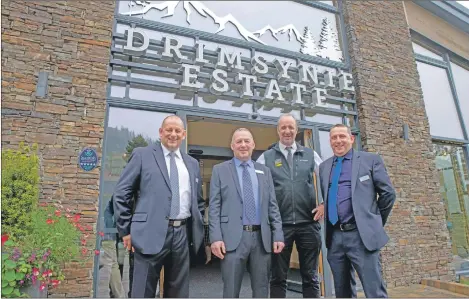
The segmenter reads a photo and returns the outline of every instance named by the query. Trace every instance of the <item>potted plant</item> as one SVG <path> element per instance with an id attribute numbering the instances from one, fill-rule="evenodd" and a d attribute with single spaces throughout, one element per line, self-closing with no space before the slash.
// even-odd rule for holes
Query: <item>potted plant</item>
<path id="1" fill-rule="evenodd" d="M 9 240 L 2 244 L 2 296 L 11 297 L 25 297 L 28 295 L 31 297 L 47 297 L 48 286 L 54 287 L 59 285 L 64 276 L 59 273 L 54 274 L 51 268 L 53 266 L 50 260 L 50 250 L 27 251 L 23 251 L 17 242 Z M 6 235 L 2 238 L 9 238 Z"/>

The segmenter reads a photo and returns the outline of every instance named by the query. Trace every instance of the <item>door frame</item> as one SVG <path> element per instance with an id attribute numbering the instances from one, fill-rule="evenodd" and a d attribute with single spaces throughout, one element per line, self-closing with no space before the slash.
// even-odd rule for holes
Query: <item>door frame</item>
<path id="1" fill-rule="evenodd" d="M 216 113 L 216 109 L 213 113 L 188 111 L 184 110 L 180 110 L 175 113 L 183 120 L 188 135 L 189 134 L 188 125 L 188 118 L 193 117 L 205 117 L 213 119 L 219 119 L 240 122 L 245 122 L 253 124 L 262 124 L 266 125 L 277 126 L 277 118 L 271 117 L 258 119 L 254 119 L 246 117 L 237 117 L 232 115 L 228 116 L 225 114 Z M 322 241 L 321 250 L 321 257 L 320 264 L 322 264 L 323 273 L 318 273 L 322 287 L 322 295 L 327 298 L 333 296 L 333 290 L 332 273 L 329 265 L 327 261 L 327 249 L 325 243 L 325 234 L 324 225 L 321 225 L 321 237 Z M 319 131 L 328 131 L 332 125 L 314 124 L 298 121 L 298 129 L 307 130 L 311 130 L 311 134 L 313 150 L 315 151 L 321 156 L 319 135 Z M 186 136 L 186 138 L 181 145 L 181 149 L 190 155 Z M 223 156 L 227 155 L 225 148 L 211 147 L 206 147 L 210 152 L 219 150 L 223 150 Z M 316 183 L 317 199 L 323 199 L 320 190 L 320 184 Z M 194 149 L 198 148 L 203 150 L 204 146 L 190 146 Z"/>

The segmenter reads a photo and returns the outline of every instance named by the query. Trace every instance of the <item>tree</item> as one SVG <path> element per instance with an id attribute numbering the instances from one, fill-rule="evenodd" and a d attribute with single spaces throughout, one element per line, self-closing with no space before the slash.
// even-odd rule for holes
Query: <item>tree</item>
<path id="1" fill-rule="evenodd" d="M 340 61 L 343 60 L 342 52 L 339 45 L 337 31 L 332 28 L 331 21 L 326 17 L 322 19 L 322 24 L 318 49 L 319 47 L 320 56 L 332 60 Z"/>
<path id="2" fill-rule="evenodd" d="M 128 144 L 126 148 L 126 152 L 124 156 L 124 160 L 127 161 L 128 161 L 133 150 L 138 147 L 143 147 L 148 146 L 148 143 L 143 136 L 139 134 L 140 135 L 138 135 L 128 142 Z"/>
<path id="3" fill-rule="evenodd" d="M 300 53 L 309 55 L 314 56 L 318 55 L 319 54 L 319 50 L 316 44 L 316 42 L 311 31 L 306 25 L 304 28 L 304 32 L 301 40 L 301 44 Z"/>

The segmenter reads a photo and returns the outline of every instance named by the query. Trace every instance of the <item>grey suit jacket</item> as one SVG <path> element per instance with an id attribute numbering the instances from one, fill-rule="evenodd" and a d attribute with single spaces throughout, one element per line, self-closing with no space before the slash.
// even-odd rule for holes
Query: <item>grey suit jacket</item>
<path id="1" fill-rule="evenodd" d="M 354 150 L 352 161 L 352 177 L 351 182 L 352 202 L 353 212 L 360 236 L 366 248 L 371 251 L 382 248 L 387 243 L 389 239 L 384 229 L 384 226 L 390 213 L 396 198 L 396 194 L 386 170 L 384 163 L 381 157 L 376 154 L 359 151 Z M 331 243 L 331 236 L 333 228 L 329 221 L 327 216 L 329 183 L 331 171 L 333 163 L 333 156 L 322 163 L 319 170 L 322 195 L 325 203 L 326 241 L 327 248 L 329 248 Z"/>
<path id="2" fill-rule="evenodd" d="M 115 216 L 118 232 L 121 237 L 131 234 L 132 247 L 144 254 L 157 254 L 162 250 L 167 233 L 172 195 L 168 173 L 161 144 L 157 143 L 146 147 L 135 148 L 128 162 L 121 175 L 114 192 L 114 206 Z M 197 252 L 203 242 L 203 223 L 201 213 L 204 208 L 204 201 L 202 197 L 202 183 L 198 161 L 186 154 L 180 153 L 189 173 L 191 189 L 191 216 L 188 226 L 189 235 L 192 235 L 192 248 Z M 138 194 L 134 213 L 132 216 L 132 197 Z"/>
<path id="3" fill-rule="evenodd" d="M 224 241 L 226 250 L 231 251 L 237 248 L 241 240 L 243 228 L 243 199 L 238 176 L 233 159 L 219 164 L 213 168 L 210 186 L 209 225 L 210 242 Z M 276 199 L 275 194 L 272 177 L 269 168 L 254 161 L 254 166 L 257 171 L 258 184 L 260 189 L 260 196 L 261 234 L 264 247 L 267 252 L 271 252 L 273 247 L 272 238 L 274 242 L 284 242 L 281 218 Z"/>

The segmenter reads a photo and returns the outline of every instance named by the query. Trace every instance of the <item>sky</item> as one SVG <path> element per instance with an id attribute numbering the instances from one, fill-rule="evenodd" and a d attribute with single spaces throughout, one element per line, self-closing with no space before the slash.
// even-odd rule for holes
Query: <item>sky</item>
<path id="1" fill-rule="evenodd" d="M 469 8 L 469 1 L 456 1 L 459 3 L 462 5 L 463 5 L 467 8 Z"/>

